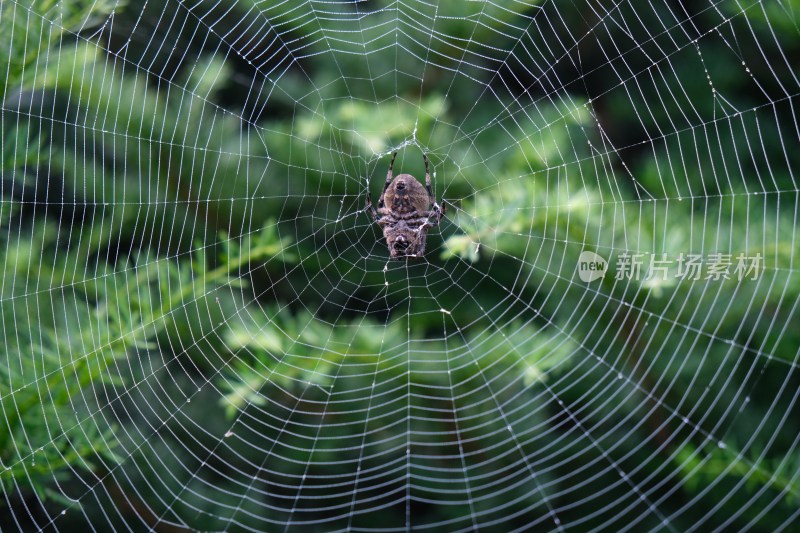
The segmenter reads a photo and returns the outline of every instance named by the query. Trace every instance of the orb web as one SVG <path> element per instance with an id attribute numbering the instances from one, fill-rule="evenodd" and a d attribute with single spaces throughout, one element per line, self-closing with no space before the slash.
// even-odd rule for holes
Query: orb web
<path id="1" fill-rule="evenodd" d="M 787 529 L 800 515 L 798 428 L 798 221 L 796 80 L 797 16 L 793 2 L 709 2 L 690 7 L 673 2 L 552 2 L 298 1 L 10 1 L 0 5 L 2 176 L 2 331 L 0 460 L 7 528 L 110 529 L 373 530 L 660 529 Z M 381 229 L 364 209 L 368 190 L 377 199 L 393 152 L 396 170 L 423 179 L 422 153 L 430 158 L 434 193 L 449 209 L 420 258 L 391 261 Z"/>

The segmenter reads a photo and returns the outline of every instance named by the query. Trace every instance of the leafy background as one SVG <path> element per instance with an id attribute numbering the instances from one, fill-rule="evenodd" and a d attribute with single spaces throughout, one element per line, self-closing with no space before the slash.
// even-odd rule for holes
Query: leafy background
<path id="1" fill-rule="evenodd" d="M 289 521 L 319 521 L 325 529 L 387 524 L 428 524 L 553 527 L 546 506 L 558 508 L 560 521 L 582 527 L 662 527 L 654 506 L 680 531 L 696 524 L 772 530 L 800 513 L 798 429 L 798 295 L 796 70 L 799 53 L 797 1 L 741 4 L 618 6 L 463 2 L 438 6 L 374 1 L 358 4 L 216 2 L 187 7 L 168 1 L 35 0 L 2 2 L 0 20 L 2 334 L 0 456 L 4 527 L 93 524 L 269 529 Z M 401 148 L 398 168 L 420 175 L 422 150 L 431 154 L 437 193 L 452 209 L 422 262 L 388 263 L 378 230 L 361 211 L 367 186 L 376 194 L 391 150 Z M 586 248 L 613 260 L 621 253 L 762 253 L 768 268 L 758 281 L 575 283 L 573 264 Z M 345 488 L 324 489 L 333 478 Z"/>

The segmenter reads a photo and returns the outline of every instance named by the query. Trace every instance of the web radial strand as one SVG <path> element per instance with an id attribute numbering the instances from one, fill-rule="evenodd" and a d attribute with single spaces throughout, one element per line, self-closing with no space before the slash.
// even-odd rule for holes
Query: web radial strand
<path id="1" fill-rule="evenodd" d="M 323 1 L 11 0 L 0 4 L 0 303 L 2 323 L 0 461 L 4 529 L 152 529 L 269 531 L 552 530 L 783 530 L 796 523 L 800 509 L 798 398 L 800 275 L 797 99 L 798 7 L 789 2 L 560 2 L 544 0 L 429 2 L 418 0 Z M 378 205 L 394 152 L 393 176 L 419 180 L 420 200 L 386 182 L 395 204 Z M 396 233 L 427 246 L 415 257 L 389 258 Z M 429 162 L 433 200 L 428 203 L 424 161 Z"/>

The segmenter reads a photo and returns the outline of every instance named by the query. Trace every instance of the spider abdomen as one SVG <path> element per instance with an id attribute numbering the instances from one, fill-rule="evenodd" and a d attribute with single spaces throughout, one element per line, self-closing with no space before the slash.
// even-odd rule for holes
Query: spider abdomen
<path id="1" fill-rule="evenodd" d="M 385 206 L 390 208 L 393 214 L 398 215 L 419 213 L 427 210 L 430 199 L 424 186 L 412 176 L 408 174 L 400 174 L 394 179 L 385 193 L 384 200 Z"/>

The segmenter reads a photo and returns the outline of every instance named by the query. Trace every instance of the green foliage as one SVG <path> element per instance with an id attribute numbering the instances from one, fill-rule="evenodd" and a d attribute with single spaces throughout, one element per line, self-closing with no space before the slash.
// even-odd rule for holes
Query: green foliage
<path id="1" fill-rule="evenodd" d="M 59 232 L 42 225 L 40 230 L 6 242 L 0 261 L 4 264 L 2 299 L 2 330 L 4 334 L 0 387 L 5 424 L 0 434 L 0 452 L 3 468 L 0 474 L 5 489 L 33 487 L 42 497 L 53 477 L 64 479 L 70 466 L 90 470 L 95 468 L 95 461 L 114 461 L 114 427 L 103 427 L 91 416 L 98 407 L 86 392 L 92 387 L 115 384 L 113 364 L 130 348 L 143 347 L 143 339 L 137 335 L 127 335 L 137 324 L 124 307 L 113 305 L 116 294 L 109 294 L 111 287 L 104 277 L 92 278 L 92 287 L 56 276 L 71 264 L 53 250 Z M 101 266 L 98 276 L 112 275 Z"/>
<path id="2" fill-rule="evenodd" d="M 62 50 L 41 80 L 42 87 L 54 90 L 56 101 L 71 103 L 63 112 L 67 116 L 77 113 L 78 128 L 55 131 L 50 149 L 54 163 L 63 171 L 67 189 L 79 194 L 81 201 L 102 211 L 100 226 L 92 228 L 93 246 L 99 247 L 113 240 L 132 240 L 170 255 L 188 250 L 199 235 L 211 235 L 211 240 L 220 231 L 235 231 L 238 238 L 249 230 L 241 224 L 228 226 L 227 221 L 249 219 L 255 228 L 266 222 L 268 209 L 247 209 L 246 199 L 272 195 L 261 182 L 270 160 L 263 152 L 262 132 L 254 127 L 244 127 L 239 118 L 210 101 L 230 75 L 230 68 L 218 59 L 210 58 L 200 63 L 169 91 L 150 88 L 145 76 L 131 72 L 123 76 L 117 66 L 105 60 L 96 47 L 87 45 Z M 64 150 L 59 147 L 77 144 L 102 148 L 107 156 L 99 160 L 84 150 Z M 98 129 L 92 125 L 103 122 L 118 124 L 115 128 Z M 152 205 L 144 217 L 141 210 Z M 184 224 L 183 220 L 195 220 L 194 224 Z M 214 179 L 223 174 L 227 179 Z M 233 203 L 229 198 L 242 199 Z"/>
<path id="3" fill-rule="evenodd" d="M 42 73 L 50 47 L 59 42 L 62 36 L 71 34 L 94 26 L 123 3 L 113 0 L 35 0 L 27 2 L 7 1 L 0 6 L 0 55 L 3 59 L 0 63 L 0 80 L 4 80 L 4 84 L 0 85 L 0 101 L 4 101 L 11 91 L 18 91 L 33 84 Z"/>
<path id="4" fill-rule="evenodd" d="M 80 250 L 60 250 L 56 244 L 67 237 L 52 226 L 40 225 L 39 229 L 11 238 L 0 257 L 4 282 L 1 293 L 4 346 L 0 395 L 6 427 L 0 433 L 0 456 L 4 468 L 0 473 L 5 489 L 33 487 L 42 497 L 53 477 L 63 479 L 72 467 L 90 471 L 117 462 L 115 426 L 101 426 L 106 417 L 97 416 L 108 405 L 102 399 L 124 385 L 120 380 L 120 360 L 130 353 L 139 353 L 158 347 L 152 343 L 182 309 L 230 281 L 229 274 L 248 263 L 283 256 L 288 241 L 277 237 L 273 225 L 245 240 L 245 247 L 225 245 L 217 267 L 209 270 L 202 254 L 179 262 L 143 256 L 138 264 L 116 264 L 92 261 L 80 270 Z M 109 392 L 91 391 L 98 388 L 107 388 Z"/>
<path id="5" fill-rule="evenodd" d="M 386 488 L 384 519 L 402 524 L 404 511 L 390 502 L 406 490 L 404 469 L 411 453 L 414 492 L 449 503 L 427 511 L 432 522 L 465 515 L 463 501 L 439 493 L 464 469 L 483 484 L 475 490 L 472 513 L 537 509 L 547 499 L 566 509 L 581 501 L 602 501 L 619 481 L 609 462 L 620 465 L 644 491 L 657 491 L 667 464 L 685 491 L 658 504 L 668 511 L 681 509 L 687 496 L 709 507 L 736 508 L 733 487 L 774 499 L 775 525 L 797 511 L 797 417 L 774 415 L 798 410 L 787 393 L 775 399 L 776 386 L 794 386 L 800 333 L 787 328 L 800 294 L 797 276 L 796 153 L 786 141 L 791 102 L 742 84 L 765 69 L 754 47 L 733 55 L 724 42 L 681 43 L 666 78 L 652 85 L 644 74 L 661 49 L 633 27 L 641 47 L 624 53 L 640 93 L 622 91 L 602 46 L 576 42 L 581 73 L 558 71 L 557 80 L 581 79 L 585 86 L 550 87 L 538 74 L 516 66 L 518 48 L 548 51 L 558 36 L 535 34 L 533 3 L 457 2 L 420 4 L 418 13 L 401 1 L 335 6 L 363 14 L 360 31 L 335 16 L 313 16 L 307 2 L 224 2 L 193 7 L 197 20 L 241 20 L 232 55 L 220 25 L 200 45 L 154 24 L 166 3 L 136 2 L 128 14 L 109 2 L 3 2 L 0 14 L 0 73 L 3 108 L 2 198 L 0 399 L 6 424 L 0 431 L 2 489 L 61 499 L 75 478 L 99 476 L 123 462 L 132 464 L 120 493 L 195 529 L 224 529 L 233 521 L 258 529 L 260 504 L 241 491 L 256 486 L 269 496 L 273 523 L 285 521 L 296 488 L 262 477 L 265 470 L 296 481 L 366 471 Z M 430 154 L 436 194 L 448 202 L 448 218 L 430 240 L 427 262 L 387 263 L 379 231 L 362 211 L 365 192 L 382 184 L 390 152 L 401 149 L 396 168 L 421 176 L 421 151 Z M 761 283 L 603 280 L 594 285 L 576 284 L 573 268 L 584 249 L 614 261 L 622 251 L 665 253 L 729 251 L 764 254 L 767 270 Z M 730 22 L 796 51 L 796 18 L 780 17 L 792 2 L 750 10 Z M 249 21 L 267 22 L 293 45 L 272 49 Z M 74 37 L 115 12 L 109 41 Z M 154 406 L 151 416 L 105 416 L 116 404 Z M 562 8 L 567 27 L 584 27 L 588 6 Z M 491 487 L 505 481 L 516 484 L 517 501 L 499 501 Z M 778 68 L 760 90 L 773 91 L 794 74 Z M 205 469 L 191 449 L 215 450 Z M 610 28 L 608 38 L 626 42 L 628 30 Z M 107 53 L 120 36 L 126 39 L 123 55 Z M 696 14 L 700 28 L 717 23 L 709 13 Z M 46 102 L 57 128 L 38 119 Z M 356 516 L 350 527 L 368 526 L 375 516 Z M 712 125 L 720 143 L 698 141 Z M 136 48 L 152 40 L 167 43 L 157 51 Z M 659 19 L 660 13 L 641 14 L 644 28 Z M 113 500 L 84 511 L 98 517 Z M 664 103 L 665 88 L 686 91 Z M 348 509 L 349 501 L 329 502 L 332 509 Z M 714 93 L 699 72 L 708 67 Z M 398 24 L 398 17 L 434 24 Z M 735 115 L 725 105 L 752 110 Z"/>

